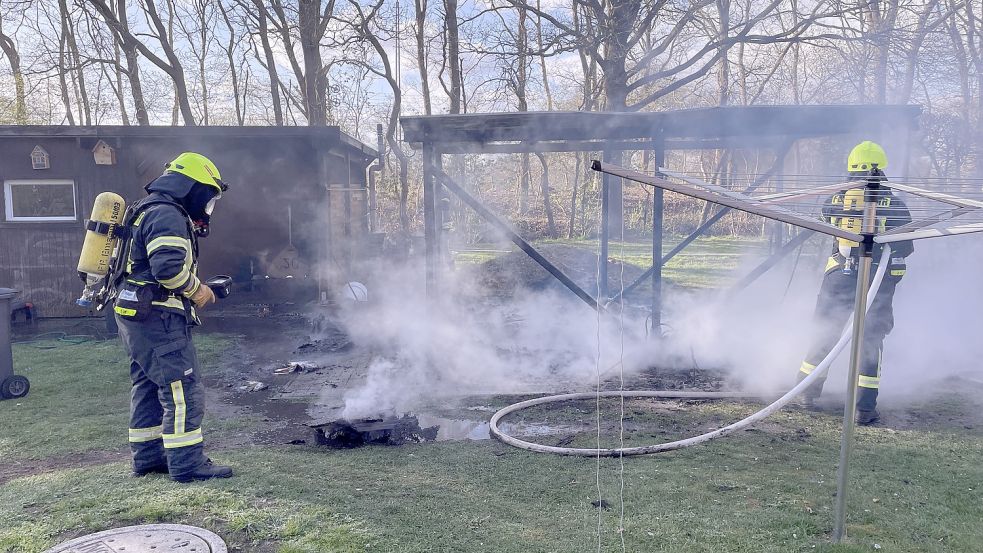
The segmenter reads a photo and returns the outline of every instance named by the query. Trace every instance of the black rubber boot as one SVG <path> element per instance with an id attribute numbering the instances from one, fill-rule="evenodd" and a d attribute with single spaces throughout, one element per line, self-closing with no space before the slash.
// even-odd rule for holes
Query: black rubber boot
<path id="1" fill-rule="evenodd" d="M 187 483 L 195 481 L 207 480 L 215 478 L 228 478 L 233 476 L 233 471 L 230 467 L 212 464 L 214 463 L 209 458 L 204 463 L 192 472 L 176 476 L 172 476 L 172 479 L 181 483 Z"/>
<path id="2" fill-rule="evenodd" d="M 149 475 L 150 474 L 169 474 L 168 464 L 164 463 L 164 464 L 157 465 L 140 469 L 134 468 L 132 472 L 132 476 L 137 478 Z"/>
<path id="3" fill-rule="evenodd" d="M 806 393 L 804 393 L 794 400 L 792 404 L 806 410 L 819 412 L 821 410 L 817 404 L 817 397 Z"/>
<path id="4" fill-rule="evenodd" d="M 876 408 L 872 410 L 857 410 L 856 423 L 862 426 L 869 426 L 879 421 L 880 415 Z"/>

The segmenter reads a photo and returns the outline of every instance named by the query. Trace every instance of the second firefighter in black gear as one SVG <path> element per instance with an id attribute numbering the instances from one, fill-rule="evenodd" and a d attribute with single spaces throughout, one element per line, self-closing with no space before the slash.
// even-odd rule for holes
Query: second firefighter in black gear
<path id="1" fill-rule="evenodd" d="M 121 279 L 114 308 L 122 341 L 131 359 L 130 374 L 132 384 L 129 438 L 135 475 L 166 472 L 175 480 L 183 482 L 233 475 L 231 469 L 212 464 L 203 451 L 204 391 L 200 383 L 200 366 L 192 340 L 191 329 L 200 322 L 195 311 L 215 301 L 213 291 L 197 277 L 198 237 L 206 227 L 215 201 L 226 188 L 213 164 L 200 154 L 186 153 L 169 163 L 164 174 L 146 186 L 148 196 L 132 205 L 125 220 L 129 233 Z"/>
<path id="2" fill-rule="evenodd" d="M 879 146 L 871 142 L 862 142 L 850 155 L 850 180 L 855 181 L 858 187 L 840 191 L 827 200 L 822 209 L 823 219 L 830 224 L 858 234 L 862 229 L 865 200 L 864 184 L 870 179 L 877 179 L 879 186 L 871 191 L 877 203 L 875 227 L 878 234 L 911 223 L 911 215 L 905 203 L 891 191 L 881 169 L 886 166 L 886 157 Z M 832 349 L 840 337 L 840 333 L 853 312 L 861 250 L 859 243 L 837 238 L 827 263 L 815 310 L 817 333 L 798 373 L 799 381 L 810 375 Z M 862 358 L 858 379 L 857 422 L 869 425 L 879 419 L 876 405 L 880 382 L 884 339 L 894 327 L 893 300 L 896 288 L 906 273 L 906 258 L 914 251 L 911 242 L 894 243 L 884 279 L 866 315 L 863 339 Z M 811 406 L 821 394 L 825 378 L 817 381 L 804 392 L 805 403 Z M 872 278 L 878 268 L 883 246 L 875 244 L 873 252 Z"/>

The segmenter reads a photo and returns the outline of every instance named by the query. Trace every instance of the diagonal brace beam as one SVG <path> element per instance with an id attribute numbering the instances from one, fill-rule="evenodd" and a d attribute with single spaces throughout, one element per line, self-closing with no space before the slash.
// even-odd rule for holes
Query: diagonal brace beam
<path id="1" fill-rule="evenodd" d="M 480 216 L 503 232 L 512 242 L 582 300 L 592 308 L 602 313 L 605 309 L 595 299 L 555 265 L 546 258 L 527 241 L 519 235 L 509 223 L 489 209 L 479 200 L 472 195 L 439 168 L 428 164 L 428 168 L 441 184 L 457 196 Z"/>
<path id="2" fill-rule="evenodd" d="M 721 207 L 701 225 L 687 236 L 662 258 L 658 265 L 654 264 L 621 291 L 610 299 L 609 303 L 617 301 L 625 295 L 631 292 L 652 276 L 658 266 L 664 266 L 679 253 L 708 230 L 725 215 L 732 210 L 728 207 Z M 780 160 L 784 158 L 791 145 L 787 145 L 778 155 L 778 161 L 769 169 L 760 175 L 742 191 L 746 194 L 754 191 L 774 174 L 780 166 Z"/>
<path id="3" fill-rule="evenodd" d="M 732 295 L 744 289 L 769 270 L 780 261 L 800 246 L 815 234 L 811 231 L 806 230 L 800 232 L 785 244 L 774 254 L 765 260 L 753 270 L 727 290 L 727 295 Z"/>

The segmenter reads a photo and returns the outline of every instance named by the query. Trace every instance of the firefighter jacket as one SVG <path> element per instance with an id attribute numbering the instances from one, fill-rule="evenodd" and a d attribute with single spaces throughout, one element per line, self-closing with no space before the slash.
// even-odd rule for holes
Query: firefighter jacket
<path id="1" fill-rule="evenodd" d="M 140 307 L 175 312 L 187 316 L 190 322 L 197 322 L 192 303 L 189 298 L 203 285 L 196 275 L 198 247 L 192 222 L 182 207 L 168 194 L 154 190 L 145 198 L 133 206 L 136 216 L 129 228 L 130 240 L 125 266 L 125 282 L 118 296 L 115 311 L 126 319 L 141 320 L 146 318 L 146 313 L 135 313 Z"/>
<path id="2" fill-rule="evenodd" d="M 862 233 L 863 218 L 865 202 L 865 189 L 861 187 L 841 191 L 828 198 L 822 208 L 822 216 L 825 222 L 851 232 Z M 905 203 L 885 185 L 871 191 L 877 202 L 876 213 L 875 232 L 879 234 L 898 228 L 911 222 L 911 215 Z M 825 269 L 826 275 L 835 270 L 853 272 L 857 268 L 861 251 L 859 243 L 842 238 L 837 238 Z M 893 243 L 888 275 L 899 279 L 904 276 L 906 269 L 906 259 L 914 250 L 911 241 Z M 873 254 L 874 271 L 879 262 L 882 245 L 875 244 Z"/>

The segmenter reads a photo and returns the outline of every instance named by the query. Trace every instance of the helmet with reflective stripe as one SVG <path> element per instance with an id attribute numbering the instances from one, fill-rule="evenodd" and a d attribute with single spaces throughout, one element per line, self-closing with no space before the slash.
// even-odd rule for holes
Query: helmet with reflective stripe
<path id="1" fill-rule="evenodd" d="M 216 188 L 220 194 L 228 189 L 228 185 L 223 181 L 217 168 L 208 158 L 200 154 L 191 152 L 184 152 L 166 165 L 165 172 L 172 172 L 184 175 L 200 183 Z"/>
<path id="2" fill-rule="evenodd" d="M 887 157 L 883 148 L 879 145 L 871 141 L 863 141 L 852 149 L 848 157 L 848 166 L 847 170 L 850 172 L 865 172 L 869 171 L 875 167 L 882 170 L 887 167 Z"/>

